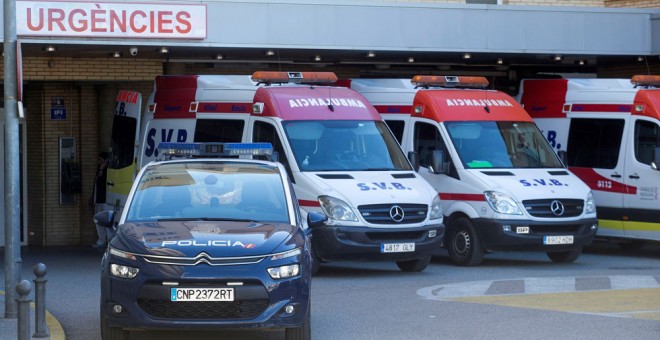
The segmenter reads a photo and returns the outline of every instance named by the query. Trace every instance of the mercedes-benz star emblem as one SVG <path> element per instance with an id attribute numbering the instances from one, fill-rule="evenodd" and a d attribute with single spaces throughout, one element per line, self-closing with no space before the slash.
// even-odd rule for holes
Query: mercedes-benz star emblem
<path id="1" fill-rule="evenodd" d="M 401 222 L 404 218 L 404 210 L 399 206 L 397 205 L 393 205 L 389 211 L 391 219 L 395 222 Z"/>
<path id="2" fill-rule="evenodd" d="M 557 200 L 553 200 L 550 205 L 550 209 L 555 216 L 559 216 L 563 215 L 564 211 L 564 207 L 562 203 L 561 202 Z"/>

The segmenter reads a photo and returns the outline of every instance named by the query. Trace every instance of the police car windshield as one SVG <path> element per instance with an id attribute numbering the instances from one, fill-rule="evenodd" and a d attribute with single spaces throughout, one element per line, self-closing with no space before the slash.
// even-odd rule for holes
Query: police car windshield
<path id="1" fill-rule="evenodd" d="M 562 164 L 535 124 L 528 122 L 498 122 L 488 121 L 484 122 L 471 121 L 467 122 L 446 122 L 445 125 L 455 148 L 463 164 L 466 169 L 475 168 L 561 168 Z"/>
<path id="2" fill-rule="evenodd" d="M 187 162 L 173 162 L 149 166 L 142 175 L 128 209 L 126 222 L 136 222 L 174 220 L 255 221 L 290 224 L 286 195 L 281 175 L 276 167 L 261 164 L 232 162 L 185 161 Z"/>
<path id="3" fill-rule="evenodd" d="M 385 123 L 380 121 L 331 120 L 324 121 L 290 121 L 282 123 L 300 171 L 370 171 L 375 170 L 386 171 L 403 170 L 407 171 L 411 170 L 410 165 L 396 140 L 392 135 Z"/>

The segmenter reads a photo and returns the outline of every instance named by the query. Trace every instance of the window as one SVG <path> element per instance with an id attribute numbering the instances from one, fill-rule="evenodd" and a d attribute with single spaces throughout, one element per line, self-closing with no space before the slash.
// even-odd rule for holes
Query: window
<path id="1" fill-rule="evenodd" d="M 445 164 L 449 163 L 449 169 L 447 175 L 458 179 L 458 173 L 452 161 L 451 163 L 450 155 L 446 145 L 440 135 L 436 125 L 420 122 L 416 122 L 414 130 L 414 150 L 417 152 L 420 166 L 427 167 L 430 165 L 432 157 L 432 152 L 435 150 L 442 150 L 444 154 L 444 158 Z"/>
<path id="2" fill-rule="evenodd" d="M 113 119 L 113 124 L 111 138 L 111 157 L 109 165 L 109 168 L 114 169 L 121 169 L 130 166 L 134 160 L 134 148 L 137 120 L 131 117 L 115 115 Z"/>
<path id="3" fill-rule="evenodd" d="M 399 143 L 400 144 L 402 143 L 402 139 L 405 127 L 405 123 L 404 121 L 394 120 L 387 120 L 385 121 L 391 131 Z"/>
<path id="4" fill-rule="evenodd" d="M 254 122 L 253 141 L 256 142 L 263 142 L 272 143 L 273 151 L 278 153 L 278 161 L 283 164 L 288 174 L 291 181 L 294 182 L 294 178 L 285 152 L 280 138 L 274 126 L 271 124 L 259 121 Z"/>
<path id="5" fill-rule="evenodd" d="M 652 162 L 655 151 L 656 148 L 660 147 L 660 129 L 658 125 L 652 122 L 639 120 L 635 124 L 635 133 L 634 148 L 636 160 L 640 162 L 648 165 Z"/>
<path id="6" fill-rule="evenodd" d="M 575 118 L 571 120 L 568 140 L 567 155 L 568 166 L 592 168 L 613 169 L 616 167 L 619 156 L 622 135 L 625 121 L 621 119 L 579 119 Z"/>
<path id="7" fill-rule="evenodd" d="M 242 120 L 214 119 L 198 119 L 196 123 L 194 142 L 241 142 L 243 130 L 245 122 Z"/>

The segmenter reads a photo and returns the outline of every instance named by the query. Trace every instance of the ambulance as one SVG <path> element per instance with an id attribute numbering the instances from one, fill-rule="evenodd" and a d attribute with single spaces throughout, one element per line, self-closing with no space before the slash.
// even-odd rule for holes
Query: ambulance
<path id="1" fill-rule="evenodd" d="M 585 184 L 564 167 L 531 118 L 513 98 L 501 92 L 484 89 L 489 83 L 484 77 L 416 76 L 411 79 L 353 79 L 343 84 L 363 94 L 375 107 L 387 123 L 418 169 L 418 173 L 433 185 L 442 200 L 446 229 L 443 246 L 447 248 L 450 259 L 456 265 L 471 266 L 480 264 L 486 252 L 503 251 L 544 251 L 553 262 L 572 262 L 578 258 L 584 246 L 591 243 L 597 231 L 597 222 L 593 196 Z"/>
<path id="2" fill-rule="evenodd" d="M 308 212 L 321 212 L 329 217 L 324 227 L 311 227 L 314 273 L 322 262 L 359 260 L 364 261 L 393 261 L 403 271 L 421 271 L 428 266 L 433 251 L 439 247 L 444 230 L 442 208 L 438 195 L 428 183 L 416 173 L 394 137 L 379 115 L 363 96 L 347 88 L 329 86 L 338 78 L 331 72 L 257 72 L 250 76 L 208 75 L 160 76 L 155 79 L 155 90 L 148 103 L 142 132 L 140 162 L 141 167 L 160 156 L 157 145 L 161 142 L 271 142 L 279 162 L 283 164 L 291 180 L 304 218 Z"/>
<path id="3" fill-rule="evenodd" d="M 660 76 L 641 75 L 626 79 L 528 79 L 522 81 L 518 98 L 557 152 L 565 156 L 568 168 L 590 186 L 594 193 L 599 222 L 598 236 L 617 242 L 625 249 L 642 246 L 646 241 L 660 241 Z"/>

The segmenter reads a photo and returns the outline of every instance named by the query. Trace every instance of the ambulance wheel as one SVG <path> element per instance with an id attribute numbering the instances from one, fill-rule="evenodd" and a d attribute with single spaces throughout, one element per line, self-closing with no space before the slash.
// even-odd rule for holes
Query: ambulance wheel
<path id="1" fill-rule="evenodd" d="M 623 250 L 628 251 L 637 250 L 641 249 L 644 245 L 644 243 L 645 242 L 636 240 L 634 241 L 626 242 L 622 242 L 618 243 L 618 246 Z"/>
<path id="2" fill-rule="evenodd" d="M 431 254 L 422 258 L 412 260 L 404 261 L 397 261 L 396 263 L 400 270 L 404 272 L 419 272 L 424 270 L 430 264 L 431 258 Z"/>
<path id="3" fill-rule="evenodd" d="M 552 262 L 559 263 L 569 263 L 574 262 L 581 254 L 582 250 L 580 247 L 580 249 L 568 251 L 556 252 L 548 252 L 547 255 L 552 261 Z"/>
<path id="4" fill-rule="evenodd" d="M 475 266 L 481 263 L 485 252 L 478 238 L 473 225 L 467 218 L 459 218 L 451 222 L 449 230 L 450 229 L 449 239 L 447 243 L 448 252 L 450 259 L 455 265 L 464 266 Z"/>
<path id="5" fill-rule="evenodd" d="M 127 340 L 129 337 L 128 331 L 121 329 L 122 328 L 111 327 L 108 325 L 106 319 L 101 315 L 101 338 L 104 340 Z"/>

